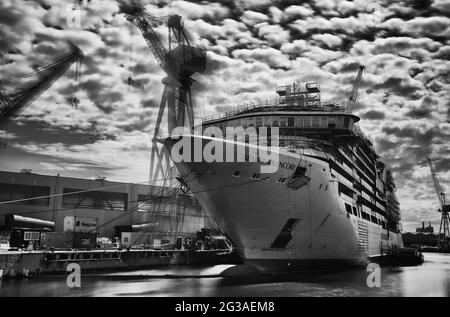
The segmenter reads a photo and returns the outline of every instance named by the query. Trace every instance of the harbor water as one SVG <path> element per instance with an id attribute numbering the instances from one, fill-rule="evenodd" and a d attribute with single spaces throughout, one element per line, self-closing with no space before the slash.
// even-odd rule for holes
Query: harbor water
<path id="1" fill-rule="evenodd" d="M 332 270 L 325 272 L 306 272 L 273 276 L 221 277 L 220 273 L 232 265 L 198 266 L 173 266 L 147 270 L 107 273 L 101 275 L 87 274 L 81 274 L 81 288 L 69 288 L 66 283 L 66 276 L 49 276 L 36 278 L 0 280 L 0 296 L 165 296 L 174 297 L 191 296 L 246 297 L 250 296 L 273 297 L 287 296 L 291 297 L 304 296 L 450 296 L 450 254 L 424 253 L 425 261 L 422 265 L 399 267 L 382 267 L 380 274 L 380 287 L 369 287 L 367 281 L 371 273 L 363 269 L 339 270 Z"/>

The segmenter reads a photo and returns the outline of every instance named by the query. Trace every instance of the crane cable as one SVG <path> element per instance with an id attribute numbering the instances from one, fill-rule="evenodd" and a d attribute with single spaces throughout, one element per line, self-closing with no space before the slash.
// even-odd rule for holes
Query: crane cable
<path id="1" fill-rule="evenodd" d="M 79 92 L 80 83 L 81 75 L 81 61 L 79 58 L 75 63 L 75 67 L 72 72 L 72 76 L 73 76 L 72 80 L 76 83 L 74 87 L 72 87 L 72 96 L 68 98 L 69 103 L 73 108 L 77 110 L 79 105 L 79 98 L 77 97 Z"/>
<path id="2" fill-rule="evenodd" d="M 363 123 L 365 122 L 366 116 L 366 101 L 365 84 L 365 79 L 364 73 L 365 69 L 364 68 L 361 74 L 361 79 L 362 93 L 362 97 L 363 115 Z M 363 125 L 364 127 L 364 124 Z"/>
<path id="3" fill-rule="evenodd" d="M 261 181 L 263 181 L 266 179 L 255 179 L 236 184 L 221 186 L 213 188 L 206 189 L 198 191 L 192 191 L 192 195 L 193 194 L 204 192 L 214 191 L 227 188 L 245 185 Z M 153 217 L 150 218 L 151 222 L 155 222 L 159 217 L 162 212 L 168 203 L 166 201 L 165 206 L 161 208 L 161 203 L 157 206 L 159 206 L 159 210 L 152 214 Z M 219 232 L 223 233 L 223 232 L 219 227 L 213 220 L 212 222 L 213 224 Z M 178 188 L 176 188 L 172 189 L 174 194 L 177 189 Z M 147 233 L 151 233 L 153 229 L 151 226 L 152 230 L 151 228 Z M 213 219 L 207 214 L 211 221 Z M 170 197 L 170 195 L 166 197 L 164 198 Z"/>
<path id="4" fill-rule="evenodd" d="M 159 218 L 163 211 L 164 211 L 168 204 L 168 200 L 164 198 L 168 198 L 172 195 L 164 196 L 164 190 L 170 189 L 175 193 L 175 189 L 171 187 L 174 183 L 173 181 L 169 186 L 165 186 L 165 182 L 161 190 L 162 194 L 158 195 L 157 196 L 156 202 L 157 202 L 156 212 L 150 212 L 151 205 L 149 203 L 149 211 L 147 214 L 147 219 L 146 222 L 153 225 L 149 226 L 146 228 L 144 230 L 135 240 L 131 245 L 136 245 L 136 242 L 141 238 L 148 234 L 149 236 L 153 231 L 155 226 L 154 225 Z M 147 237 L 147 242 L 150 237 L 150 236 Z M 151 218 L 149 220 L 148 217 L 149 217 Z"/>
<path id="5" fill-rule="evenodd" d="M 32 71 L 16 75 L 13 79 L 5 80 L 1 81 L 2 90 L 3 90 L 2 94 L 8 101 L 5 106 L 5 109 L 12 109 L 16 103 L 39 83 L 38 79 L 46 77 L 58 67 L 70 59 L 77 51 L 71 50 L 70 52 L 45 65 L 37 67 Z M 79 89 L 81 74 L 81 55 L 76 58 L 74 79 L 77 83 L 77 92 Z M 70 100 L 70 103 L 77 108 L 79 101 L 78 97 L 73 96 Z"/>
<path id="6" fill-rule="evenodd" d="M 14 79 L 4 80 L 2 81 L 2 85 L 15 85 L 20 84 L 24 80 L 37 78 L 41 77 L 43 73 L 59 65 L 64 62 L 69 58 L 71 57 L 74 52 L 73 50 L 65 55 L 58 58 L 48 64 L 36 67 L 34 70 L 20 74 L 14 76 Z"/>
<path id="7" fill-rule="evenodd" d="M 133 86 L 133 79 L 131 75 L 132 75 L 131 66 L 134 54 L 133 44 L 134 40 L 134 28 L 133 24 L 130 24 L 130 35 L 131 39 L 130 46 L 130 54 L 128 62 L 128 66 L 129 76 L 127 79 L 127 85 L 130 86 L 128 87 Z"/>
<path id="8" fill-rule="evenodd" d="M 157 199 L 156 200 L 156 205 L 153 205 L 156 209 L 156 213 L 155 211 L 151 211 L 152 205 L 150 205 L 149 203 L 148 207 L 147 218 L 145 221 L 151 225 L 144 229 L 144 231 L 137 237 L 133 243 L 131 243 L 132 246 L 136 245 L 136 242 L 146 234 L 151 234 L 160 215 L 167 205 L 167 203 L 162 207 L 162 203 L 165 197 L 166 198 L 171 196 L 165 196 L 164 194 L 164 190 L 171 188 L 173 187 L 174 182 L 170 183 L 169 186 L 165 186 L 168 179 L 174 179 L 172 178 L 165 178 L 163 181 L 163 185 L 159 195 Z M 149 235 L 147 238 L 147 242 L 150 237 Z M 153 180 L 149 180 L 149 182 L 151 181 Z"/>
<path id="9" fill-rule="evenodd" d="M 14 79 L 4 80 L 2 82 L 3 85 L 8 84 L 12 84 L 19 83 L 24 79 L 28 79 L 40 77 L 41 73 L 47 70 L 56 66 L 62 62 L 69 57 L 72 53 L 63 56 L 59 58 L 48 64 L 36 67 L 34 70 L 15 75 Z"/>

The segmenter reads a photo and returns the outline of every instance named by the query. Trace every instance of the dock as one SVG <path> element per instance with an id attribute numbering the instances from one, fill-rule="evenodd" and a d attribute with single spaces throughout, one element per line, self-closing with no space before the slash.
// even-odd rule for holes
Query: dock
<path id="1" fill-rule="evenodd" d="M 229 249 L 197 250 L 166 250 L 144 249 L 123 249 L 121 250 L 109 249 L 107 250 L 95 250 L 43 251 L 4 251 L 0 252 L 0 278 L 10 278 L 34 276 L 38 276 L 48 274 L 64 274 L 68 264 L 73 263 L 79 264 L 82 271 L 96 272 L 101 271 L 128 270 L 173 265 L 183 265 L 235 263 L 238 261 L 234 252 Z"/>

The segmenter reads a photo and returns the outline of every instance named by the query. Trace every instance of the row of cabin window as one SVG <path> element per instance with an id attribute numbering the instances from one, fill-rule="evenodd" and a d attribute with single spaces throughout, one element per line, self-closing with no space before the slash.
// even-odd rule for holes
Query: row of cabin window
<path id="1" fill-rule="evenodd" d="M 378 218 L 363 211 L 361 211 L 361 218 L 376 224 L 381 225 L 383 229 L 386 229 L 386 222 Z M 347 213 L 352 214 L 358 217 L 359 217 L 356 207 L 352 206 L 348 205 L 350 204 L 345 203 L 345 206 Z"/>
<path id="2" fill-rule="evenodd" d="M 337 116 L 339 117 L 329 116 L 331 117 L 323 116 L 308 116 L 286 117 L 270 116 L 264 117 L 260 116 L 258 117 L 245 118 L 232 120 L 226 123 L 219 123 L 218 126 L 222 130 L 228 126 L 237 127 L 242 127 L 246 128 L 251 126 L 258 127 L 279 127 L 316 128 L 350 128 L 350 119 L 347 117 Z"/>

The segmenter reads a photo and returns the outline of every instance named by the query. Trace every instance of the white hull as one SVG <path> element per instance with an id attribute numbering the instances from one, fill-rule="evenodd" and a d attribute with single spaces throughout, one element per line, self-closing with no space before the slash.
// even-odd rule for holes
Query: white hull
<path id="1" fill-rule="evenodd" d="M 268 174 L 260 173 L 260 162 L 188 162 L 174 163 L 202 206 L 229 237 L 232 241 L 243 261 L 260 270 L 288 270 L 292 268 L 344 265 L 365 265 L 369 257 L 378 256 L 391 245 L 402 246 L 401 235 L 384 230 L 381 226 L 346 212 L 344 201 L 339 195 L 337 179 L 331 172 L 327 162 L 312 157 L 281 151 L 279 161 L 284 164 L 274 173 Z M 311 180 L 300 189 L 292 189 L 284 183 L 276 182 L 281 178 L 290 178 L 295 170 L 291 168 L 299 165 L 307 168 L 306 174 Z M 290 219 L 295 219 L 296 224 L 291 233 L 291 238 L 284 247 L 278 248 L 274 247 L 274 241 Z M 237 147 L 249 147 L 246 144 L 219 139 L 213 139 L 217 144 L 232 143 Z M 169 138 L 165 140 L 165 147 L 170 149 L 176 140 Z M 197 136 L 188 138 L 200 138 L 204 142 L 211 142 L 211 138 Z M 250 179 L 256 172 L 261 174 L 261 180 Z M 239 177 L 233 176 L 237 171 L 241 172 Z"/>

